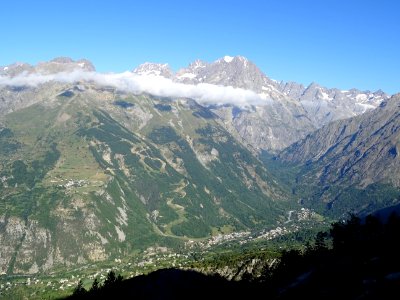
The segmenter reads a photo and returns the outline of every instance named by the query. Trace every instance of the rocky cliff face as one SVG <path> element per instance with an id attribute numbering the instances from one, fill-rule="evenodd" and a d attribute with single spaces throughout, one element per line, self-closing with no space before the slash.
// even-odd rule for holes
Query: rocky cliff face
<path id="1" fill-rule="evenodd" d="M 246 278 L 257 278 L 261 276 L 262 272 L 265 272 L 266 269 L 271 269 L 278 264 L 278 259 L 265 259 L 253 258 L 248 260 L 238 261 L 232 265 L 228 265 L 221 267 L 210 266 L 206 268 L 196 268 L 193 270 L 203 273 L 207 275 L 217 275 L 227 279 L 231 281 L 238 281 L 242 280 Z"/>

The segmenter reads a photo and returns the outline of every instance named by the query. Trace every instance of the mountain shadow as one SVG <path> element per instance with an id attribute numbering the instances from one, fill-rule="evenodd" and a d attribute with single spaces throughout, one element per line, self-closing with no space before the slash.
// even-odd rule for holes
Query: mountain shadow
<path id="1" fill-rule="evenodd" d="M 121 281 L 117 280 L 111 284 L 105 284 L 96 288 L 92 288 L 88 291 L 84 290 L 82 285 L 78 285 L 73 294 L 64 300 L 83 299 L 147 299 L 152 300 L 165 299 L 169 300 L 182 299 L 239 299 L 238 296 L 251 295 L 255 295 L 253 287 L 249 284 L 245 282 L 231 282 L 219 276 L 213 276 L 207 275 L 191 270 L 167 269 L 161 269 L 146 275 L 139 276 L 126 280 Z M 94 286 L 98 286 L 96 282 Z"/>
<path id="2" fill-rule="evenodd" d="M 99 287 L 98 282 L 94 282 L 92 289 L 87 293 L 80 283 L 75 290 L 74 294 L 66 299 L 224 299 L 256 299 L 260 298 L 271 299 L 391 299 L 400 292 L 400 261 L 399 257 L 400 249 L 398 238 L 400 231 L 400 218 L 394 212 L 383 223 L 379 217 L 370 215 L 363 219 L 353 215 L 347 220 L 334 223 L 329 231 L 318 233 L 313 244 L 306 247 L 303 251 L 297 250 L 283 251 L 278 265 L 274 268 L 265 270 L 259 277 L 247 278 L 237 281 L 229 281 L 219 276 L 213 275 L 206 275 L 190 270 L 166 269 L 156 271 L 152 273 L 125 280 L 112 274 L 108 276 L 104 284 Z"/>

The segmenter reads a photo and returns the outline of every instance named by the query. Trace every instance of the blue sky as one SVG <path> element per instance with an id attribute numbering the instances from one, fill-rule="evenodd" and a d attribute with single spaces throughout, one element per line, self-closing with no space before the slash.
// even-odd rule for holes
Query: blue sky
<path id="1" fill-rule="evenodd" d="M 390 0 L 371 1 L 367 0 L 276 0 L 184 1 L 124 1 L 120 0 L 106 1 L 39 1 L 3 0 L 0 6 L 0 66 L 19 61 L 35 64 L 59 56 L 69 56 L 75 59 L 86 58 L 94 63 L 99 72 L 117 72 L 129 70 L 146 61 L 169 63 L 174 71 L 198 58 L 207 61 L 213 61 L 225 55 L 244 55 L 257 64 L 266 75 L 277 80 L 296 81 L 307 85 L 313 81 L 328 87 L 369 89 L 376 90 L 380 88 L 389 93 L 400 92 L 400 1 Z"/>

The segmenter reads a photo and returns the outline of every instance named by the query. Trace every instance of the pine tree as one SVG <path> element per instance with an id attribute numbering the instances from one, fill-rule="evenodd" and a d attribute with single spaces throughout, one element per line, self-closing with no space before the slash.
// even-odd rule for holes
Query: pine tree
<path id="1" fill-rule="evenodd" d="M 83 295 L 87 293 L 86 289 L 83 287 L 83 283 L 82 280 L 79 280 L 78 284 L 74 290 L 73 292 L 73 296 L 78 297 Z"/>
<path id="2" fill-rule="evenodd" d="M 94 293 L 98 291 L 100 287 L 99 286 L 99 282 L 97 278 L 95 278 L 92 284 L 92 286 L 90 290 L 90 292 L 93 292 Z"/>

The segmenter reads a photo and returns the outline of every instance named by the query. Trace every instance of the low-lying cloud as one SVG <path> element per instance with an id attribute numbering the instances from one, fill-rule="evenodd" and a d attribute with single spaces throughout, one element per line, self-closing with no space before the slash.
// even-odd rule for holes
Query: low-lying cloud
<path id="1" fill-rule="evenodd" d="M 0 85 L 13 86 L 37 86 L 52 81 L 66 83 L 73 83 L 81 81 L 90 81 L 105 86 L 111 86 L 125 92 L 131 92 L 135 94 L 148 93 L 156 96 L 169 97 L 177 97 L 192 98 L 202 104 L 215 104 L 219 105 L 226 104 L 231 104 L 243 107 L 254 105 L 266 104 L 267 100 L 259 95 L 252 91 L 239 88 L 202 83 L 196 85 L 179 83 L 160 76 L 148 75 L 138 75 L 131 72 L 115 73 L 100 73 L 77 70 L 72 72 L 64 72 L 52 74 L 41 74 L 35 73 L 29 74 L 23 73 L 14 77 L 0 76 Z"/>

